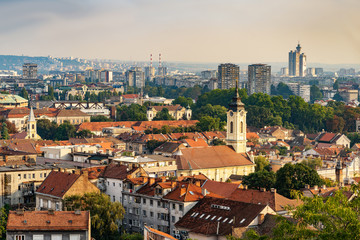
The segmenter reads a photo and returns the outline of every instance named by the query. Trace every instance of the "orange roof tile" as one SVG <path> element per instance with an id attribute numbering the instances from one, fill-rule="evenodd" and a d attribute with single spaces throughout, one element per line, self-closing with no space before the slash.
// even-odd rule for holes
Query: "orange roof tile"
<path id="1" fill-rule="evenodd" d="M 66 231 L 83 230 L 87 230 L 90 228 L 89 224 L 90 212 L 86 211 L 81 211 L 79 215 L 71 211 L 56 211 L 50 214 L 48 211 L 26 211 L 22 214 L 18 214 L 14 211 L 10 211 L 7 223 L 7 230 L 9 231 L 13 230 L 20 231 L 33 231 L 37 230 L 46 231 Z"/>

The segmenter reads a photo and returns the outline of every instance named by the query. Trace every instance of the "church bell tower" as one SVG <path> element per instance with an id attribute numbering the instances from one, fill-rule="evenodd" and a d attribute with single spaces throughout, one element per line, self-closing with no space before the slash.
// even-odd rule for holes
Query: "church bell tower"
<path id="1" fill-rule="evenodd" d="M 237 81 L 236 84 L 235 95 L 232 100 L 232 101 L 229 105 L 229 110 L 227 113 L 227 137 L 226 141 L 228 145 L 231 145 L 234 149 L 236 153 L 246 153 L 246 116 L 247 112 L 245 111 L 244 104 L 239 97 L 238 86 Z"/>

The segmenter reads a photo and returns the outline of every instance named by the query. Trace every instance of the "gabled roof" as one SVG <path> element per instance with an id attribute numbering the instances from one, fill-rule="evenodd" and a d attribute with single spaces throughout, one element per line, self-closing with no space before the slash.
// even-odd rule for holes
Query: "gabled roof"
<path id="1" fill-rule="evenodd" d="M 178 169 L 181 170 L 199 169 L 214 168 L 235 166 L 254 165 L 245 153 L 236 153 L 231 147 L 227 146 L 208 146 L 210 147 L 189 148 L 181 149 L 181 155 L 178 156 L 177 163 Z"/>
<path id="2" fill-rule="evenodd" d="M 184 139 L 181 141 L 185 143 L 189 146 L 187 147 L 207 147 L 209 146 L 205 140 L 201 138 L 197 138 L 193 139 Z"/>
<path id="3" fill-rule="evenodd" d="M 264 191 L 249 189 L 236 189 L 231 195 L 229 198 L 230 199 L 238 201 L 256 204 L 259 204 L 268 205 L 277 212 L 286 210 L 285 207 L 289 205 L 292 206 L 297 206 L 303 203 L 299 200 L 297 200 L 289 199 L 275 192 L 268 191 Z"/>
<path id="4" fill-rule="evenodd" d="M 149 108 L 154 109 L 158 112 L 165 108 L 169 110 L 170 111 L 177 111 L 182 109 L 183 107 L 181 105 L 177 104 L 176 105 L 162 106 L 149 106 Z"/>
<path id="5" fill-rule="evenodd" d="M 39 187 L 37 191 L 35 192 L 50 195 L 57 197 L 62 198 L 70 188 L 76 181 L 80 176 L 79 174 L 65 173 L 67 172 L 52 171 Z"/>
<path id="6" fill-rule="evenodd" d="M 202 188 L 201 187 L 191 183 L 179 182 L 178 181 L 176 188 L 163 197 L 164 199 L 168 199 L 177 201 L 186 202 L 194 202 L 199 200 L 203 198 L 204 197 Z M 223 197 L 219 195 L 208 191 L 206 194 L 206 196 L 218 198 L 222 198 Z"/>
<path id="7" fill-rule="evenodd" d="M 170 142 L 166 142 L 164 143 L 155 149 L 154 152 L 160 152 L 172 154 L 172 153 L 176 152 L 181 144 L 182 143 Z"/>
<path id="8" fill-rule="evenodd" d="M 104 178 L 107 178 L 125 180 L 127 177 L 128 173 L 127 166 L 125 165 L 115 164 L 111 164 L 109 165 L 108 165 L 100 176 Z"/>
<path id="9" fill-rule="evenodd" d="M 202 188 L 206 189 L 211 192 L 227 198 L 231 196 L 231 195 L 239 186 L 239 184 L 230 183 L 213 181 L 212 180 L 208 180 L 203 184 Z"/>
<path id="10" fill-rule="evenodd" d="M 58 111 L 57 116 L 58 117 L 88 117 L 91 116 L 83 112 L 78 109 L 62 109 Z"/>
<path id="11" fill-rule="evenodd" d="M 10 211 L 7 223 L 7 230 L 10 231 L 14 230 L 15 231 L 67 231 L 88 230 L 90 227 L 90 212 L 86 211 L 82 211 L 77 214 L 72 211 L 55 211 L 50 214 L 48 211 L 25 211 L 21 214 L 18 214 L 14 211 Z"/>
<path id="12" fill-rule="evenodd" d="M 149 227 L 145 225 L 144 228 L 148 230 L 148 231 L 160 236 L 164 237 L 166 239 L 177 240 L 177 239 L 168 234 L 163 232 Z"/>
<path id="13" fill-rule="evenodd" d="M 224 199 L 206 197 L 202 199 L 181 218 L 175 225 L 178 228 L 185 229 L 190 232 L 202 234 L 207 236 L 212 235 L 216 235 L 223 236 L 231 234 L 233 228 L 246 227 L 257 217 L 266 206 L 264 205 L 240 202 Z"/>
<path id="14" fill-rule="evenodd" d="M 317 140 L 320 142 L 331 142 L 332 139 L 336 137 L 334 136 L 338 135 L 334 133 L 328 133 L 327 132 L 320 134 L 317 138 Z"/>

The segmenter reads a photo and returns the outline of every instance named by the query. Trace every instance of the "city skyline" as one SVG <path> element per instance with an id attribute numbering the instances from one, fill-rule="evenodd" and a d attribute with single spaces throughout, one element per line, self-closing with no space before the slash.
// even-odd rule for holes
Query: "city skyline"
<path id="1" fill-rule="evenodd" d="M 159 0 L 149 2 L 143 1 L 97 1 L 93 0 L 78 2 L 64 0 L 53 2 L 42 0 L 29 1 L 1 1 L 0 6 L 0 53 L 6 55 L 15 55 L 44 56 L 51 55 L 60 57 L 71 56 L 92 59 L 118 59 L 132 61 L 146 61 L 150 54 L 163 53 L 165 61 L 237 63 L 242 62 L 287 62 L 287 52 L 299 41 L 307 55 L 309 63 L 340 64 L 360 64 L 360 49 L 358 45 L 360 33 L 355 30 L 359 27 L 360 18 L 355 11 L 360 8 L 360 1 L 348 0 L 342 2 L 321 0 L 314 3 L 308 0 L 302 2 L 279 0 L 270 2 L 264 1 L 206 1 L 200 0 L 195 2 L 186 0 L 178 2 Z"/>

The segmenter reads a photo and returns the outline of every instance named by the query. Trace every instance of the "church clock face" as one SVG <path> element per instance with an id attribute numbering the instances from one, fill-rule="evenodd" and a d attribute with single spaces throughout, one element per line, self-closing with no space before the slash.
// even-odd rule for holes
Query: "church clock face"
<path id="1" fill-rule="evenodd" d="M 231 110 L 230 112 L 230 116 L 232 117 L 233 116 L 233 112 Z"/>

